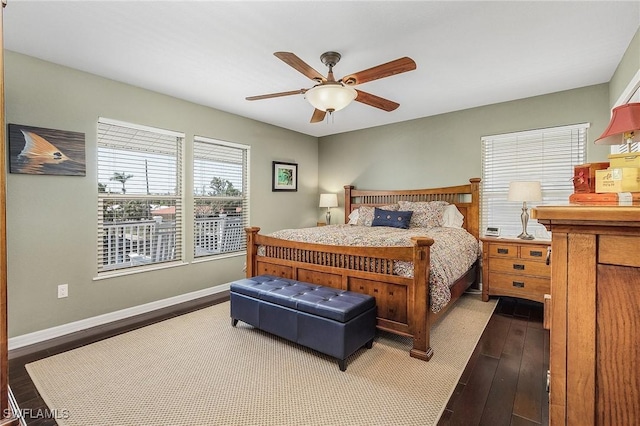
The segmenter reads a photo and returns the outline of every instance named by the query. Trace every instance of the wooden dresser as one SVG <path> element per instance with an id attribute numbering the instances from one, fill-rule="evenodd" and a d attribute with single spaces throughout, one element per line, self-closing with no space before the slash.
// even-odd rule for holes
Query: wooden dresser
<path id="1" fill-rule="evenodd" d="M 640 206 L 598 206 L 570 205 L 566 206 L 541 206 L 533 210 L 532 215 L 552 232 L 552 252 L 550 362 L 550 388 L 549 413 L 551 425 L 640 425 Z"/>
<path id="2" fill-rule="evenodd" d="M 550 279 L 551 269 L 547 258 L 550 241 L 484 237 L 480 239 L 483 244 L 482 299 L 487 302 L 490 295 L 497 295 L 517 297 L 539 302 L 544 302 L 544 295 L 550 292 Z"/>

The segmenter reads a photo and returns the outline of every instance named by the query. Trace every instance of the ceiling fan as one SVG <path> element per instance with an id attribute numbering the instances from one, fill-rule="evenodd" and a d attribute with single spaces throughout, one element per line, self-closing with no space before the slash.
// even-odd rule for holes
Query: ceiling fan
<path id="1" fill-rule="evenodd" d="M 323 76 L 293 53 L 289 52 L 275 52 L 274 55 L 290 66 L 317 83 L 312 88 L 247 97 L 246 100 L 252 101 L 298 94 L 305 94 L 306 99 L 315 107 L 310 123 L 323 122 L 327 112 L 332 113 L 345 107 L 354 100 L 389 112 L 398 108 L 399 104 L 390 100 L 353 88 L 353 86 L 402 73 L 416 69 L 416 63 L 410 58 L 404 57 L 364 70 L 346 76 L 336 81 L 333 74 L 333 68 L 341 58 L 341 54 L 332 51 L 321 54 L 320 59 L 329 69 L 327 77 Z"/>

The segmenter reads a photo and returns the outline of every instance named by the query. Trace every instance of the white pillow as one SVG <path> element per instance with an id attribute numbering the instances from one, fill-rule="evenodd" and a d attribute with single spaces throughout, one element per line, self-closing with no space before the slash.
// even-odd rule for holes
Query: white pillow
<path id="1" fill-rule="evenodd" d="M 443 227 L 461 228 L 464 221 L 464 217 L 457 208 L 457 206 L 453 204 L 449 204 L 451 205 L 446 206 L 443 213 Z"/>
<path id="2" fill-rule="evenodd" d="M 351 225 L 357 225 L 359 215 L 359 211 L 357 208 L 350 213 L 348 217 L 349 219 L 348 224 Z"/>

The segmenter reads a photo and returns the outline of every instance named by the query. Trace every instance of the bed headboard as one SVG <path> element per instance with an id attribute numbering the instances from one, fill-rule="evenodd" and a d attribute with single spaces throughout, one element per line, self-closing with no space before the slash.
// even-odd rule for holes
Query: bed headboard
<path id="1" fill-rule="evenodd" d="M 459 210 L 465 217 L 463 227 L 478 239 L 480 234 L 479 230 L 480 218 L 479 192 L 480 178 L 471 178 L 468 184 L 456 186 L 437 188 L 402 190 L 360 190 L 351 185 L 345 185 L 345 223 L 348 223 L 348 215 L 354 210 L 361 206 L 370 206 L 377 207 L 395 203 L 401 200 L 412 201 L 446 201 L 457 206 Z"/>

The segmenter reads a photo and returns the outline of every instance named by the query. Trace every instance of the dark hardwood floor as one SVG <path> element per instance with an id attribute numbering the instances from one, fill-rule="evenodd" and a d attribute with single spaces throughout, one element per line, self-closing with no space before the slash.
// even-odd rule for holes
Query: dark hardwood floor
<path id="1" fill-rule="evenodd" d="M 512 425 L 548 425 L 548 394 L 546 390 L 547 373 L 549 366 L 549 331 L 543 329 L 543 309 L 542 304 L 519 299 L 502 297 L 467 365 L 438 425 L 489 425 L 493 426 Z"/>
<path id="2" fill-rule="evenodd" d="M 509 298 L 501 298 L 440 420 L 438 425 L 489 425 L 493 426 L 512 425 L 548 425 L 548 402 L 546 390 L 546 375 L 549 359 L 549 333 L 542 328 L 542 304 Z M 226 299 L 214 300 L 203 300 L 186 303 L 177 308 L 165 310 L 157 316 L 144 316 L 117 324 L 78 333 L 60 340 L 59 344 L 51 345 L 11 358 L 9 362 L 9 379 L 10 385 L 28 426 L 49 426 L 57 424 L 54 418 L 57 413 L 50 412 L 32 382 L 24 366 L 31 362 L 159 321 L 189 312 Z"/>

